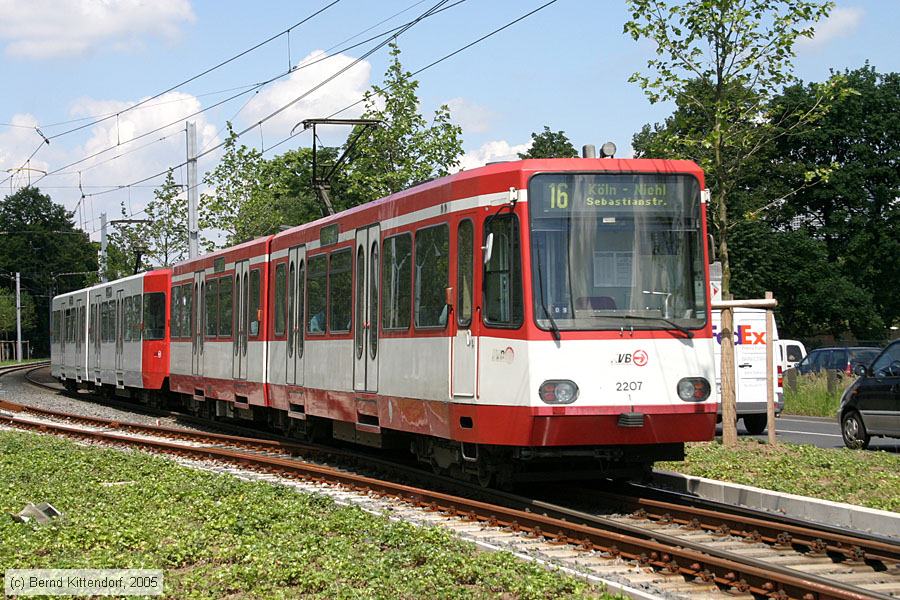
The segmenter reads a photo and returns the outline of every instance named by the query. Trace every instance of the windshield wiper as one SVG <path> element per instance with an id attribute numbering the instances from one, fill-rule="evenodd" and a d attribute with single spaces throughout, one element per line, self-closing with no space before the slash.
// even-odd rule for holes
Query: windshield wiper
<path id="1" fill-rule="evenodd" d="M 538 244 L 538 265 L 537 263 L 539 283 L 541 294 L 541 305 L 549 322 L 551 333 L 555 341 L 559 342 L 561 339 L 560 331 L 547 306 L 544 291 L 542 261 L 543 263 L 543 254 L 541 251 L 541 246 Z"/>
<path id="2" fill-rule="evenodd" d="M 648 316 L 624 314 L 625 315 L 616 315 L 614 316 L 627 319 L 642 320 L 650 320 L 661 321 L 672 326 L 674 328 L 684 334 L 689 339 L 694 337 L 693 332 L 685 327 L 667 318 L 659 316 Z"/>

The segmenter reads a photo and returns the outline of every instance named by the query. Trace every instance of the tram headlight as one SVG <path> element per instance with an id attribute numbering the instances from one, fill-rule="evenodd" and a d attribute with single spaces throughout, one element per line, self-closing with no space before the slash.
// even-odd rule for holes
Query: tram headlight
<path id="1" fill-rule="evenodd" d="M 709 383 L 705 378 L 699 377 L 694 378 L 684 378 L 679 381 L 676 388 L 679 398 L 685 401 L 701 401 L 705 400 L 710 396 L 711 388 Z"/>
<path id="2" fill-rule="evenodd" d="M 575 401 L 578 395 L 578 387 L 574 382 L 567 380 L 550 380 L 543 383 L 538 390 L 542 401 L 548 404 L 570 404 Z"/>

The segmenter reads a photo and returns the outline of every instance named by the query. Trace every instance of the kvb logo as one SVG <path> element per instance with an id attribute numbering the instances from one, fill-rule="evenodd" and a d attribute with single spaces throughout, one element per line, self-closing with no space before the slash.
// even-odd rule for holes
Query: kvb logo
<path id="1" fill-rule="evenodd" d="M 640 349 L 633 352 L 627 353 L 621 353 L 617 354 L 615 359 L 611 361 L 612 366 L 634 365 L 640 367 L 645 366 L 650 358 L 644 350 L 640 350 Z"/>

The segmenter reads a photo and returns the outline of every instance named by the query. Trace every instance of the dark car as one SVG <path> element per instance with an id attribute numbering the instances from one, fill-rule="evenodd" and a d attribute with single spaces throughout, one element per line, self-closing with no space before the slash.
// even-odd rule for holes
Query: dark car
<path id="1" fill-rule="evenodd" d="M 900 437 L 900 339 L 886 347 L 869 367 L 864 365 L 857 367 L 855 372 L 860 377 L 843 393 L 839 415 L 844 443 L 848 448 L 866 448 L 872 436 Z"/>
<path id="2" fill-rule="evenodd" d="M 796 367 L 800 374 L 817 373 L 824 370 L 838 371 L 848 375 L 853 374 L 859 365 L 868 366 L 880 352 L 879 348 L 864 347 L 830 347 L 812 350 Z"/>

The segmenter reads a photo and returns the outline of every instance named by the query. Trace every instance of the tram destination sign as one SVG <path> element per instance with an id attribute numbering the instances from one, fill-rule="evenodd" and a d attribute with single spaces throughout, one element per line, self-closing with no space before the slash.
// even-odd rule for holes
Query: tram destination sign
<path id="1" fill-rule="evenodd" d="M 534 177 L 530 182 L 529 201 L 541 216 L 558 216 L 569 213 L 607 213 L 624 214 L 637 212 L 659 214 L 676 214 L 685 210 L 685 200 L 689 205 L 694 204 L 692 196 L 699 196 L 699 187 L 696 178 L 683 175 L 605 174 L 543 174 Z"/>

